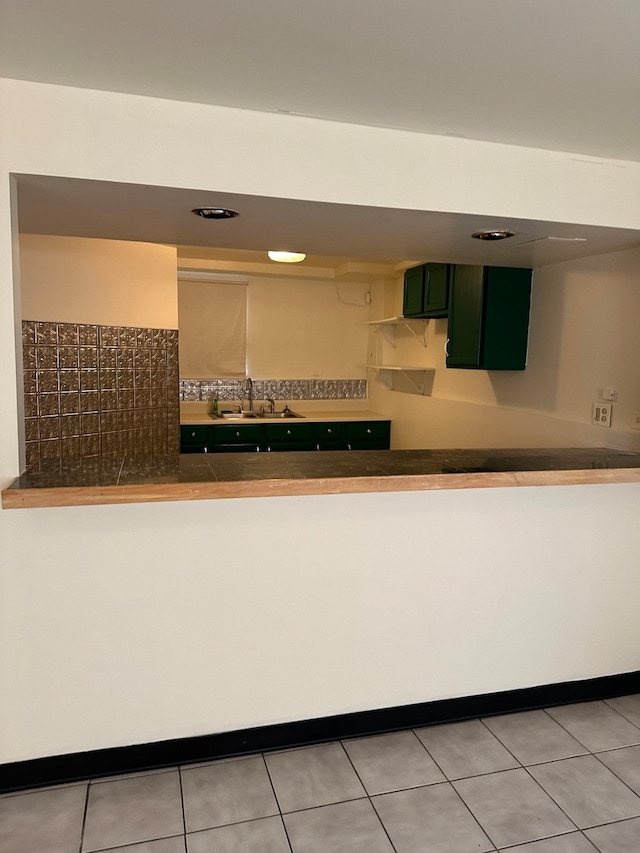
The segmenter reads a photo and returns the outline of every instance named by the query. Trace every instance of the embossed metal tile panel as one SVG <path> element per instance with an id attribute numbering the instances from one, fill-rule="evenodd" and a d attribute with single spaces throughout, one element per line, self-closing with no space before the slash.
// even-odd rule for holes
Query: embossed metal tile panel
<path id="1" fill-rule="evenodd" d="M 27 465 L 31 466 L 43 459 L 98 456 L 121 452 L 165 454 L 178 451 L 179 440 L 178 331 L 174 330 L 31 321 L 22 323 L 26 448 Z"/>

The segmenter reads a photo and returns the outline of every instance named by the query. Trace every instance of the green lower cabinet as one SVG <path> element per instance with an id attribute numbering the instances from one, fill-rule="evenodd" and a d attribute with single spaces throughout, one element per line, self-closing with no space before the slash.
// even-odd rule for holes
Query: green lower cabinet
<path id="1" fill-rule="evenodd" d="M 347 437 L 348 449 L 357 450 L 376 450 L 389 449 L 390 445 L 390 421 L 372 421 L 370 422 L 351 422 L 347 423 Z"/>
<path id="2" fill-rule="evenodd" d="M 318 450 L 344 450 L 349 449 L 347 445 L 347 422 L 333 422 L 329 423 L 315 423 L 315 448 Z"/>
<path id="3" fill-rule="evenodd" d="M 260 450 L 263 440 L 263 426 L 255 424 L 243 425 L 231 424 L 233 425 L 217 425 L 213 427 L 214 439 L 213 452 L 256 452 Z"/>
<path id="4" fill-rule="evenodd" d="M 489 267 L 466 265 L 454 265 L 449 301 L 447 354 L 446 367 L 451 368 L 498 370 L 524 370 L 526 366 L 531 292 L 532 270 L 523 268 Z"/>
<path id="5" fill-rule="evenodd" d="M 220 424 L 212 425 L 182 425 L 180 429 L 181 441 L 181 453 L 216 453 L 351 450 L 375 450 L 390 449 L 390 421 L 340 421 L 336 422 L 290 421 L 283 423 Z"/>
<path id="6" fill-rule="evenodd" d="M 315 450 L 313 424 L 306 422 L 265 424 L 265 443 L 263 449 L 269 452 L 304 451 Z"/>
<path id="7" fill-rule="evenodd" d="M 205 453 L 213 451 L 214 438 L 213 433 L 214 427 L 207 425 L 180 425 L 180 453 Z"/>

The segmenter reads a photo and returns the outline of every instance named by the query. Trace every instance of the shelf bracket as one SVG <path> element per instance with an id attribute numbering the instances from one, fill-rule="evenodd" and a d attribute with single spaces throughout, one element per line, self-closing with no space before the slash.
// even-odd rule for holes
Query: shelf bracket
<path id="1" fill-rule="evenodd" d="M 380 333 L 391 346 L 392 348 L 396 348 L 395 338 L 395 334 L 393 331 L 393 327 L 381 325 L 374 325 L 374 329 Z"/>
<path id="2" fill-rule="evenodd" d="M 425 383 L 420 384 L 414 381 L 409 373 L 402 370 L 401 374 L 414 388 L 419 395 L 423 395 L 424 393 Z"/>
<path id="3" fill-rule="evenodd" d="M 424 327 L 422 333 L 418 333 L 413 327 L 410 321 L 405 321 L 404 325 L 411 333 L 421 344 L 425 348 L 427 348 L 427 335 L 429 323 L 429 319 L 425 318 L 420 322 L 424 323 Z"/>

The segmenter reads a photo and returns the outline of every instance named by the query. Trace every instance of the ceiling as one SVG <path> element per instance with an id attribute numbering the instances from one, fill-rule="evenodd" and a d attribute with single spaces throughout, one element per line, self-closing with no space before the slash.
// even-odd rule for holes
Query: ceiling
<path id="1" fill-rule="evenodd" d="M 640 2 L 636 0 L 519 0 L 453 0 L 437 3 L 426 0 L 306 0 L 91 0 L 0 0 L 0 76 L 273 112 L 566 151 L 607 158 L 640 160 Z M 433 259 L 535 266 L 640 245 L 639 232 L 518 220 L 348 206 L 246 196 L 216 195 L 215 204 L 233 207 L 242 215 L 226 222 L 206 222 L 188 213 L 194 207 L 213 203 L 208 192 L 23 175 L 19 182 L 20 228 L 25 231 L 160 242 L 195 248 L 180 250 L 184 257 L 196 257 L 199 248 L 241 251 L 249 264 L 247 252 L 288 247 L 308 252 L 317 268 L 332 266 L 335 276 L 348 258 L 399 265 Z M 518 236 L 502 243 L 483 244 L 468 238 L 478 228 L 511 228 Z"/>
<path id="2" fill-rule="evenodd" d="M 215 193 L 215 205 L 235 209 L 240 215 L 232 220 L 210 221 L 191 214 L 193 208 L 212 204 L 211 192 L 46 176 L 18 175 L 19 225 L 21 232 L 156 242 L 179 246 L 179 259 L 193 261 L 185 266 L 211 268 L 233 271 L 243 268 L 264 274 L 283 274 L 286 265 L 265 262 L 267 249 L 304 251 L 309 256 L 303 265 L 296 265 L 297 274 L 305 267 L 311 276 L 353 278 L 354 267 L 344 267 L 347 262 L 360 262 L 360 271 L 366 273 L 361 264 L 374 261 L 389 271 L 427 260 L 512 266 L 535 266 L 639 246 L 640 238 L 638 231 L 506 218 L 358 206 L 224 193 Z M 472 232 L 486 228 L 515 230 L 516 236 L 498 243 L 471 239 Z"/>
<path id="3" fill-rule="evenodd" d="M 0 0 L 0 76 L 265 111 L 291 113 L 354 123 L 457 136 L 631 160 L 640 160 L 640 3 L 636 0 L 390 0 L 117 0 Z"/>

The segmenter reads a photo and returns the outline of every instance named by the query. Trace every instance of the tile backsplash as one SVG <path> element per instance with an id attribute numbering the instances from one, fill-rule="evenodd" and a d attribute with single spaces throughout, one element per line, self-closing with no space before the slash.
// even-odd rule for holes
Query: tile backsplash
<path id="1" fill-rule="evenodd" d="M 26 447 L 27 465 L 32 465 L 42 459 L 73 457 L 83 458 L 124 452 L 136 454 L 163 454 L 179 452 L 178 331 L 174 330 L 33 321 L 22 321 Z"/>
<path id="2" fill-rule="evenodd" d="M 253 400 L 264 400 L 268 397 L 276 400 L 328 400 L 367 399 L 367 381 L 363 379 L 265 379 L 253 381 Z M 246 381 L 242 379 L 206 379 L 190 380 L 184 379 L 179 381 L 180 401 L 207 401 L 217 396 L 220 401 L 231 401 L 238 402 L 246 398 Z"/>

